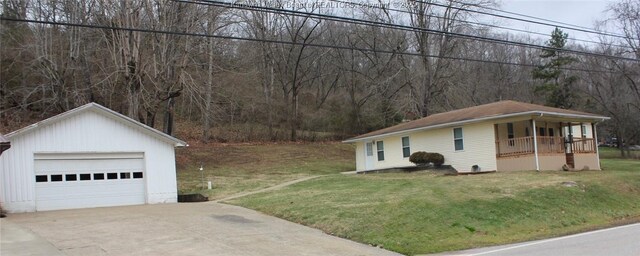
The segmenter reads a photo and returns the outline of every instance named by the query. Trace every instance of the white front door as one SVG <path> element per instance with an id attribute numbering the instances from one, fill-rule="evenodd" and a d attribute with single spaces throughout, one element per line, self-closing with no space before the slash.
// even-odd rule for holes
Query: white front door
<path id="1" fill-rule="evenodd" d="M 374 161 L 373 146 L 373 142 L 369 142 L 365 143 L 365 170 L 370 170 L 374 169 Z"/>
<path id="2" fill-rule="evenodd" d="M 143 153 L 91 153 L 57 154 L 36 154 L 34 166 L 36 183 L 36 211 L 99 207 L 144 204 L 146 200 L 144 161 Z"/>

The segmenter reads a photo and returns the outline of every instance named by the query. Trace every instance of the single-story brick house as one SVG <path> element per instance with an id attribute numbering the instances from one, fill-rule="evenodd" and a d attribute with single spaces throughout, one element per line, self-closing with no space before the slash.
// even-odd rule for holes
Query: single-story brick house
<path id="1" fill-rule="evenodd" d="M 513 101 L 501 101 L 493 103 L 436 114 L 412 121 L 364 134 L 344 141 L 356 144 L 356 171 L 364 171 L 413 166 L 408 157 L 415 151 L 437 152 L 445 156 L 445 165 L 449 165 L 461 172 L 470 171 L 475 164 L 483 171 L 495 170 L 500 171 L 529 170 L 560 170 L 565 165 L 575 168 L 600 169 L 597 141 L 596 124 L 610 118 L 601 115 Z"/>

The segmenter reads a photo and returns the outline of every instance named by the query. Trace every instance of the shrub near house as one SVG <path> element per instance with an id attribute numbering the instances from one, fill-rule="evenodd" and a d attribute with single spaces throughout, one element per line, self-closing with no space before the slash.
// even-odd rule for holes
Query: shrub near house
<path id="1" fill-rule="evenodd" d="M 434 165 L 436 167 L 440 167 L 444 162 L 444 157 L 442 154 L 436 153 L 432 153 L 421 151 L 417 151 L 419 152 L 415 152 L 410 156 L 409 161 L 419 166 L 423 166 L 428 164 L 430 163 Z"/>

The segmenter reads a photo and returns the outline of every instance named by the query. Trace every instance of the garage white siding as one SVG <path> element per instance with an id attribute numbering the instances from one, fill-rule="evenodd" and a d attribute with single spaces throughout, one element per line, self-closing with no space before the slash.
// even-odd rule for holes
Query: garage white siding
<path id="1" fill-rule="evenodd" d="M 155 134 L 145 127 L 108 112 L 99 107 L 91 106 L 82 111 L 60 118 L 54 122 L 49 122 L 13 136 L 7 135 L 12 145 L 11 149 L 3 153 L 0 157 L 0 201 L 5 209 L 11 212 L 28 212 L 36 210 L 35 165 L 37 155 L 57 154 L 66 155 L 94 153 L 99 154 L 115 154 L 137 152 L 144 154 L 142 161 L 145 171 L 145 203 L 177 202 L 177 191 L 174 149 L 177 139 L 172 140 Z"/>

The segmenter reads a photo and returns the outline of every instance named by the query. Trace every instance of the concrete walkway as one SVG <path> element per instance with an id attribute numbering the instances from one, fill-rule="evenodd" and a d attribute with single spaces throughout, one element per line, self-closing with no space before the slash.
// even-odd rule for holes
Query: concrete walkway
<path id="1" fill-rule="evenodd" d="M 234 199 L 251 195 L 264 192 L 280 189 L 290 185 L 309 180 L 314 179 L 319 177 L 328 176 L 326 175 L 319 175 L 315 176 L 305 177 L 303 178 L 283 183 L 270 187 L 267 188 L 254 191 L 246 192 L 241 193 L 233 195 L 220 199 L 215 200 L 212 202 L 222 202 Z"/>
<path id="2" fill-rule="evenodd" d="M 355 255 L 400 255 L 389 251 L 328 235 L 318 230 L 263 214 L 255 211 L 240 207 L 212 202 L 198 203 L 164 204 L 54 211 L 19 214 L 10 214 L 7 218 L 9 222 L 2 221 L 2 255 L 38 255 L 36 249 L 33 253 L 10 248 L 26 248 L 34 245 L 47 251 L 46 255 L 53 255 L 58 250 L 67 255 L 217 255 L 221 256 L 242 255 L 250 256 L 265 255 Z"/>

